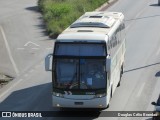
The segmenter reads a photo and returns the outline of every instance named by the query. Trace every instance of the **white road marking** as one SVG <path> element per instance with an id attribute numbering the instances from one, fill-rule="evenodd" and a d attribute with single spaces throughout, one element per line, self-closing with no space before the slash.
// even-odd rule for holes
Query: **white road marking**
<path id="1" fill-rule="evenodd" d="M 28 42 L 24 45 L 25 47 L 29 45 L 30 44 L 32 44 L 36 46 L 41 46 L 33 42 L 30 41 Z"/>
<path id="2" fill-rule="evenodd" d="M 12 55 L 11 52 L 8 42 L 6 38 L 6 36 L 2 27 L 3 26 L 0 26 L 0 30 L 2 34 L 5 44 L 6 48 L 8 52 L 8 54 L 14 69 L 17 75 L 19 75 L 19 71 L 14 60 Z"/>
<path id="3" fill-rule="evenodd" d="M 4 95 L 10 91 L 11 91 L 11 89 L 12 89 L 24 79 L 21 79 L 19 80 L 8 89 L 1 94 L 0 97 L 0 98 L 4 96 Z M 14 91 L 12 91 L 12 92 L 13 92 Z"/>
<path id="4" fill-rule="evenodd" d="M 32 50 L 39 50 L 39 48 L 32 48 Z"/>
<path id="5" fill-rule="evenodd" d="M 136 97 L 140 97 L 141 94 L 145 85 L 145 83 L 143 83 L 140 88 Z"/>
<path id="6" fill-rule="evenodd" d="M 145 9 L 142 9 L 138 14 L 137 13 L 135 18 L 133 18 L 133 21 L 135 21 L 138 17 L 139 16 L 143 13 Z M 126 31 L 135 23 L 133 22 L 126 27 Z"/>
<path id="7" fill-rule="evenodd" d="M 141 11 L 136 14 L 136 16 L 132 19 L 135 20 L 145 11 L 146 7 L 144 7 Z M 130 23 L 126 28 L 126 31 L 135 23 L 134 22 Z M 150 1 L 147 3 L 149 6 Z"/>

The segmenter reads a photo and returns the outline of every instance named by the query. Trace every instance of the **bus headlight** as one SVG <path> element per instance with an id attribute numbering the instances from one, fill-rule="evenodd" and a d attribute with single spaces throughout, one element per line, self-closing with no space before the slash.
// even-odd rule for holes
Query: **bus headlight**
<path id="1" fill-rule="evenodd" d="M 107 93 L 103 93 L 101 94 L 97 94 L 96 93 L 95 98 L 101 98 L 107 95 L 105 94 Z"/>
<path id="2" fill-rule="evenodd" d="M 60 93 L 53 92 L 53 95 L 57 97 L 64 97 L 64 95 Z"/>

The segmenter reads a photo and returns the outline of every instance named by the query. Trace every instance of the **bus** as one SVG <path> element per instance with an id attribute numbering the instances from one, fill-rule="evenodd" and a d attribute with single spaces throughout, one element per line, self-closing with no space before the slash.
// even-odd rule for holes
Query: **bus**
<path id="1" fill-rule="evenodd" d="M 52 72 L 52 103 L 53 107 L 64 108 L 107 108 L 112 97 L 117 87 L 120 86 L 121 79 L 123 72 L 125 56 L 126 47 L 125 42 L 125 30 L 124 15 L 119 12 L 87 12 L 79 18 L 59 35 L 55 41 L 53 49 L 53 53 L 46 56 L 45 61 L 45 69 Z"/>

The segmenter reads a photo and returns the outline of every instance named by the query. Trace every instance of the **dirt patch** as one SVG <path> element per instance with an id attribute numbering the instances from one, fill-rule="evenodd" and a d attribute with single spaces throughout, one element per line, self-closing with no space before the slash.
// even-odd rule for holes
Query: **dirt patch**
<path id="1" fill-rule="evenodd" d="M 13 80 L 13 78 L 9 76 L 1 74 L 0 75 L 0 88 L 1 88 L 5 85 L 9 83 L 9 82 Z"/>

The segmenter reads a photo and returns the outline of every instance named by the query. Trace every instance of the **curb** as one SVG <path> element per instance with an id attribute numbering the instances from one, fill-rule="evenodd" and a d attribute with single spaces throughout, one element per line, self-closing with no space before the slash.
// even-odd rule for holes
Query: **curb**
<path id="1" fill-rule="evenodd" d="M 105 3 L 101 6 L 98 8 L 94 10 L 96 11 L 104 11 L 111 6 L 119 0 L 109 0 L 109 1 Z"/>

